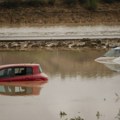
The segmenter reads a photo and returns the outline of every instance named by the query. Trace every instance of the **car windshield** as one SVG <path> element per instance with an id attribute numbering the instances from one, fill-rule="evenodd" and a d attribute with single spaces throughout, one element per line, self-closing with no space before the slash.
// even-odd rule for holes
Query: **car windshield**
<path id="1" fill-rule="evenodd" d="M 106 53 L 103 55 L 106 57 L 119 57 L 120 55 L 120 49 L 112 49 L 110 50 Z"/>

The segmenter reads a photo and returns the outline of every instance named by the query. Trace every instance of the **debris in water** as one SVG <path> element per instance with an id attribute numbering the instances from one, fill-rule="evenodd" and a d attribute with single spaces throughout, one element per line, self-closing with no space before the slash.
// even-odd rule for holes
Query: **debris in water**
<path id="1" fill-rule="evenodd" d="M 120 120 L 120 108 L 119 111 L 116 117 L 115 118 L 119 120 Z"/>
<path id="2" fill-rule="evenodd" d="M 77 117 L 69 119 L 71 120 L 85 120 L 79 116 Z"/>
<path id="3" fill-rule="evenodd" d="M 106 101 L 106 98 L 104 98 L 104 101 Z"/>
<path id="4" fill-rule="evenodd" d="M 61 119 L 62 117 L 68 115 L 64 112 L 60 111 L 60 115 Z"/>
<path id="5" fill-rule="evenodd" d="M 100 117 L 101 116 L 99 111 L 97 111 L 96 116 L 98 120 Z"/>
<path id="6" fill-rule="evenodd" d="M 120 100 L 120 96 L 116 93 L 115 92 L 116 100 L 114 101 L 118 102 Z"/>

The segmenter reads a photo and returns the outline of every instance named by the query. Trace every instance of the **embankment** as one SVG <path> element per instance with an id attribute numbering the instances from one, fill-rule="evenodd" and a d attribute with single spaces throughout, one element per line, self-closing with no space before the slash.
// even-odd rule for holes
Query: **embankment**
<path id="1" fill-rule="evenodd" d="M 7 42 L 1 41 L 0 44 L 0 50 L 30 50 L 39 49 L 46 48 L 44 49 L 53 48 L 72 49 L 87 48 L 104 49 L 120 46 L 120 39 L 118 38 L 116 39 L 89 39 L 73 40 L 51 40 L 45 41 L 47 40 L 39 41 L 16 41 L 12 42 L 8 41 Z"/>

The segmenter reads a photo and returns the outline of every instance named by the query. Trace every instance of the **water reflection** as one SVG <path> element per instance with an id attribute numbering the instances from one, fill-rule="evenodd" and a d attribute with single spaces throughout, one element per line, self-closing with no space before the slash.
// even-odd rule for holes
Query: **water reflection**
<path id="1" fill-rule="evenodd" d="M 111 70 L 116 72 L 120 72 L 120 64 L 104 64 L 105 66 Z"/>
<path id="2" fill-rule="evenodd" d="M 39 95 L 30 95 L 30 97 L 16 97 L 6 96 L 0 95 L 0 113 L 1 111 L 0 118 L 2 120 L 10 120 L 8 119 L 15 120 L 41 120 L 39 119 L 46 120 L 71 120 L 71 118 L 82 118 L 85 120 L 115 120 L 119 118 L 119 114 L 118 114 L 120 106 L 120 74 L 111 70 L 104 65 L 96 62 L 93 60 L 104 54 L 106 52 L 103 50 L 86 49 L 72 50 L 63 50 L 55 49 L 53 50 L 20 51 L 8 51 L 0 52 L 0 64 L 17 63 L 26 63 L 31 62 L 40 63 L 44 71 L 48 74 L 49 78 L 48 82 L 41 91 L 42 86 L 40 84 L 40 90 Z M 36 85 L 31 85 L 27 84 L 25 85 L 12 85 L 14 86 L 18 86 L 22 87 L 19 92 L 25 92 L 24 86 L 28 87 L 26 88 L 36 87 Z M 31 91 L 30 88 L 27 92 L 25 93 L 30 93 Z M 65 116 L 60 119 L 60 114 Z M 11 86 L 12 82 L 8 84 L 6 86 Z M 2 87 L 6 84 L 1 84 Z M 68 115 L 64 115 L 65 113 Z"/>
<path id="3" fill-rule="evenodd" d="M 38 81 L 34 82 L 29 81 L 27 82 L 0 82 L 0 95 L 13 96 L 28 96 L 35 95 L 39 95 L 42 88 L 42 85 L 46 83 L 44 82 L 40 82 Z"/>

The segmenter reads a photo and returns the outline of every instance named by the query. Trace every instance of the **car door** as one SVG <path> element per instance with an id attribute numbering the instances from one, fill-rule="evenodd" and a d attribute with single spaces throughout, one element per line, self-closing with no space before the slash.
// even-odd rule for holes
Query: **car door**
<path id="1" fill-rule="evenodd" d="M 10 79 L 12 80 L 10 81 L 32 81 L 33 79 L 33 74 L 32 67 L 15 67 L 14 70 L 14 77 Z"/>
<path id="2" fill-rule="evenodd" d="M 12 81 L 25 81 L 26 79 L 26 67 L 21 67 L 17 66 L 19 67 L 14 67 L 14 76 L 9 79 Z"/>

